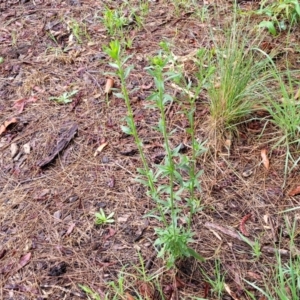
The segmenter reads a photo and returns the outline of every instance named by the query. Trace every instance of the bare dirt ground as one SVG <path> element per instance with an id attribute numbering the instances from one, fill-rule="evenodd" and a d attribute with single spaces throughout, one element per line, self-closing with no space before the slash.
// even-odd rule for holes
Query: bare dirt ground
<path id="1" fill-rule="evenodd" d="M 13 121 L 0 136 L 0 299 L 86 299 L 78 284 L 88 285 L 102 296 L 111 289 L 107 282 L 116 281 L 121 271 L 128 273 L 124 285 L 124 296 L 114 299 L 125 299 L 141 289 L 137 271 L 133 266 L 140 266 L 139 252 L 147 267 L 147 274 L 160 273 L 159 282 L 167 300 L 169 287 L 173 286 L 174 276 L 182 283 L 177 285 L 177 299 L 191 299 L 195 296 L 214 300 L 206 279 L 199 270 L 199 265 L 209 276 L 213 274 L 215 258 L 219 256 L 226 283 L 239 299 L 247 299 L 243 278 L 260 284 L 271 275 L 267 266 L 275 263 L 273 250 L 280 230 L 285 230 L 285 225 L 279 212 L 299 205 L 299 196 L 289 197 L 287 192 L 300 182 L 299 167 L 288 175 L 286 188 L 282 189 L 284 152 L 272 151 L 268 172 L 261 163 L 261 149 L 270 149 L 269 139 L 257 138 L 264 124 L 250 122 L 240 128 L 240 138 L 233 140 L 230 156 L 212 150 L 198 165 L 205 171 L 202 180 L 202 211 L 193 219 L 193 228 L 196 233 L 194 248 L 207 260 L 203 264 L 189 259 L 178 263 L 178 271 L 166 271 L 162 260 L 157 258 L 153 244 L 155 237 L 153 228 L 158 225 L 155 220 L 142 217 L 155 205 L 145 195 L 145 189 L 133 180 L 140 162 L 134 140 L 119 129 L 127 112 L 123 100 L 111 95 L 108 106 L 104 93 L 106 79 L 105 72 L 111 71 L 107 55 L 103 53 L 102 47 L 110 42 L 110 38 L 100 20 L 105 1 L 80 0 L 60 1 L 20 1 L 0 1 L 0 55 L 5 59 L 0 65 L 0 125 L 9 120 Z M 136 66 L 128 81 L 128 88 L 137 89 L 131 100 L 140 134 L 144 140 L 147 159 L 153 163 L 159 163 L 163 158 L 161 137 L 152 129 L 158 119 L 155 112 L 145 108 L 151 89 L 152 80 L 144 70 L 149 56 L 157 54 L 159 41 L 168 40 L 174 45 L 174 53 L 179 56 L 186 55 L 199 47 L 209 47 L 211 42 L 210 29 L 230 12 L 230 3 L 220 2 L 214 18 L 202 22 L 188 11 L 177 16 L 169 2 L 153 1 L 142 28 L 138 29 L 133 24 L 124 29 L 133 40 L 133 45 L 125 51 L 133 56 L 130 62 Z M 186 121 L 179 111 L 185 104 L 184 99 L 168 108 L 169 127 L 179 129 L 170 142 L 175 146 L 186 141 L 185 129 Z M 245 227 L 252 240 L 260 239 L 263 255 L 255 261 L 249 246 L 233 234 L 241 230 L 240 222 L 246 217 Z M 209 113 L 206 99 L 200 99 L 197 108 L 197 137 L 205 139 L 208 133 L 203 126 Z M 267 38 L 266 44 L 288 52 L 300 38 L 296 29 L 292 36 L 290 45 L 284 44 L 285 39 Z M 68 26 L 69 20 L 76 20 L 86 26 L 87 35 L 82 37 L 82 43 L 77 43 Z M 108 226 L 95 226 L 95 214 L 102 207 L 107 214 L 114 212 L 115 223 Z M 48 99 L 73 90 L 79 90 L 72 103 L 60 105 Z M 284 255 L 288 248 L 289 237 L 283 235 L 280 245 Z M 292 58 L 300 53 L 291 51 L 291 66 L 296 69 L 300 67 L 299 60 Z M 259 4 L 248 2 L 241 6 L 246 10 Z M 101 152 L 94 155 L 97 147 L 108 142 Z M 269 126 L 267 132 L 276 136 L 276 129 Z M 169 87 L 173 95 L 179 98 L 181 93 Z M 123 1 L 113 1 L 110 7 L 116 7 Z M 161 299 L 157 292 L 152 299 Z M 234 299 L 225 293 L 224 299 Z M 298 214 L 291 212 L 291 220 Z"/>

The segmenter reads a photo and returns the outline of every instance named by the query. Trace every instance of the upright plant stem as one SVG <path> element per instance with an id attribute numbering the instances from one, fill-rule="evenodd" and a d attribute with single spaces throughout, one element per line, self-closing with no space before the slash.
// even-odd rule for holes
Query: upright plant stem
<path id="1" fill-rule="evenodd" d="M 190 173 L 190 178 L 191 182 L 190 189 L 190 201 L 194 202 L 195 192 L 195 169 L 196 159 L 195 140 L 194 120 L 195 109 L 196 109 L 195 103 L 195 99 L 191 99 L 191 113 L 192 113 L 191 117 L 189 121 L 190 122 L 192 146 L 192 157 Z M 193 212 L 192 208 L 190 208 L 188 222 L 188 228 L 191 228 L 191 222 L 193 214 Z"/>
<path id="2" fill-rule="evenodd" d="M 145 156 L 142 146 L 142 142 L 138 135 L 137 129 L 134 123 L 134 116 L 132 108 L 130 102 L 129 94 L 126 85 L 126 80 L 125 71 L 124 71 L 122 62 L 120 56 L 116 59 L 116 63 L 118 66 L 118 75 L 120 79 L 121 83 L 121 88 L 122 94 L 124 98 L 127 109 L 127 115 L 130 121 L 130 127 L 133 137 L 134 135 L 135 144 L 137 145 L 138 149 L 147 178 L 150 191 L 152 197 L 156 197 L 157 193 L 154 182 L 152 176 L 150 176 L 150 169 Z M 159 211 L 160 215 L 161 218 L 165 226 L 167 226 L 167 221 L 160 204 L 158 203 L 157 202 L 157 207 Z"/>
<path id="3" fill-rule="evenodd" d="M 138 137 L 138 133 L 136 127 L 134 123 L 134 117 L 127 88 L 126 89 L 125 75 L 120 58 L 118 58 L 117 63 L 119 67 L 119 77 L 121 81 L 121 88 L 127 109 L 129 119 L 132 121 L 131 132 L 132 130 L 132 135 L 134 136 L 135 142 L 138 148 L 139 153 L 143 164 L 143 166 L 147 174 L 149 174 L 149 167 L 142 148 L 142 144 L 140 138 Z M 149 185 L 151 192 L 155 192 L 155 188 L 154 183 L 151 177 L 148 177 Z"/>
<path id="4" fill-rule="evenodd" d="M 174 204 L 174 170 L 175 168 L 174 163 L 172 157 L 172 151 L 171 151 L 168 139 L 167 125 L 164 107 L 164 80 L 162 72 L 162 68 L 159 66 L 156 67 L 157 70 L 156 75 L 157 73 L 157 78 L 158 82 L 160 82 L 158 90 L 158 103 L 157 103 L 160 111 L 161 117 L 161 124 L 162 132 L 165 144 L 165 148 L 167 153 L 167 157 L 170 169 L 169 178 L 170 194 L 171 212 L 172 216 L 171 217 L 173 229 L 175 234 L 176 225 L 176 221 L 175 214 L 176 212 Z"/>

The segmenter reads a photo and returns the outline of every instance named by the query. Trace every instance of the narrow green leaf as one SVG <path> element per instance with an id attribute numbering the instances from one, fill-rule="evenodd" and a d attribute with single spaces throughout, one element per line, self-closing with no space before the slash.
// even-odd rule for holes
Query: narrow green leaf
<path id="1" fill-rule="evenodd" d="M 110 66 L 116 69 L 119 69 L 119 66 L 115 63 L 109 63 Z"/>
<path id="2" fill-rule="evenodd" d="M 117 98 L 124 99 L 124 97 L 122 93 L 114 93 L 114 94 Z"/>
<path id="3" fill-rule="evenodd" d="M 273 22 L 271 21 L 262 21 L 258 26 L 261 28 L 267 28 L 271 34 L 275 36 L 277 33 L 276 29 Z"/>
<path id="4" fill-rule="evenodd" d="M 78 285 L 85 293 L 89 294 L 93 294 L 94 293 L 88 286 L 79 284 Z"/>
<path id="5" fill-rule="evenodd" d="M 125 79 L 128 77 L 131 71 L 132 69 L 133 71 L 134 66 L 132 65 L 130 66 L 129 66 L 126 68 L 124 73 Z"/>
<path id="6" fill-rule="evenodd" d="M 203 262 L 206 260 L 194 250 L 193 249 L 188 247 L 188 253 L 196 259 L 202 262 Z"/>
<path id="7" fill-rule="evenodd" d="M 121 129 L 125 134 L 132 135 L 132 132 L 130 128 L 126 126 L 121 125 Z"/>
<path id="8" fill-rule="evenodd" d="M 113 212 L 109 214 L 107 218 L 107 219 L 111 219 L 114 215 L 114 212 Z"/>

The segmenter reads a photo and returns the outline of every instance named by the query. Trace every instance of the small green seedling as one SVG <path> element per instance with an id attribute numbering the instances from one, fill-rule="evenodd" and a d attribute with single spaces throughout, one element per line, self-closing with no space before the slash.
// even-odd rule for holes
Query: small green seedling
<path id="1" fill-rule="evenodd" d="M 225 277 L 226 273 L 224 273 L 221 269 L 221 263 L 219 259 L 215 260 L 214 276 L 211 279 L 211 277 L 207 275 L 205 271 L 201 269 L 202 274 L 203 274 L 206 279 L 207 283 L 212 287 L 212 291 L 211 292 L 218 298 L 216 299 L 221 299 L 224 292 L 225 286 Z"/>
<path id="2" fill-rule="evenodd" d="M 107 217 L 105 214 L 102 208 L 100 208 L 100 212 L 96 213 L 95 214 L 96 219 L 95 222 L 96 225 L 102 225 L 112 223 L 114 223 L 114 218 L 113 220 L 114 212 L 110 213 Z"/>
<path id="3" fill-rule="evenodd" d="M 110 35 L 113 35 L 117 33 L 121 30 L 123 26 L 125 26 L 128 22 L 127 18 L 123 15 L 122 11 L 114 10 L 107 7 L 106 8 L 103 13 L 103 17 L 102 19 L 103 23 L 107 30 Z"/>
<path id="4" fill-rule="evenodd" d="M 73 102 L 72 97 L 79 91 L 75 90 L 71 92 L 66 92 L 61 95 L 62 96 L 56 97 L 50 97 L 49 100 L 54 101 L 60 104 L 65 104 Z"/>
<path id="5" fill-rule="evenodd" d="M 76 20 L 72 19 L 68 24 L 70 30 L 78 43 L 80 44 L 83 42 L 82 38 L 85 37 L 89 40 L 90 38 L 87 31 L 86 25 L 82 23 L 78 23 Z"/>
<path id="6" fill-rule="evenodd" d="M 251 241 L 246 237 L 240 234 L 240 236 L 244 242 L 248 244 L 251 247 L 253 256 L 257 261 L 259 259 L 262 253 L 261 250 L 261 244 L 259 240 L 257 239 L 254 240 L 256 241 Z"/>
<path id="7" fill-rule="evenodd" d="M 4 62 L 4 59 L 1 55 L 0 58 L 0 64 Z"/>

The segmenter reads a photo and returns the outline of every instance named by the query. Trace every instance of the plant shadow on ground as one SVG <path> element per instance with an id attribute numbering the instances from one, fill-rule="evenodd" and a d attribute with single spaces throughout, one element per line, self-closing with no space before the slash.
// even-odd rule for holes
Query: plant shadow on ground
<path id="1" fill-rule="evenodd" d="M 285 30 L 276 9 L 276 20 L 261 13 L 261 3 L 248 1 L 235 6 L 227 1 L 200 4 L 196 1 L 103 1 L 77 0 L 49 2 L 31 1 L 20 3 L 8 0 L 0 4 L 0 106 L 0 299 L 9 299 L 299 299 L 299 230 L 297 224 L 297 208 L 299 204 L 299 125 L 295 123 L 300 99 L 299 23 L 293 21 L 293 26 L 289 31 L 287 14 L 284 18 Z M 129 57 L 123 69 L 132 65 L 125 77 L 116 76 L 107 48 L 113 40 L 119 40 L 125 57 Z M 160 50 L 162 59 L 169 58 L 161 71 L 182 75 L 170 77 L 164 84 L 165 105 L 150 108 L 160 91 L 155 66 Z M 248 20 L 238 34 L 250 39 L 237 46 L 233 57 L 225 46 L 227 29 L 245 16 Z M 153 182 L 154 186 L 163 186 L 158 197 L 144 182 L 146 173 L 136 171 L 144 165 L 138 151 L 142 149 L 149 170 L 161 170 Z M 174 252 L 165 246 L 166 228 L 191 242 Z M 123 86 L 127 88 L 133 121 L 128 120 Z M 242 63 L 246 53 L 251 53 L 253 61 L 259 59 L 259 68 L 253 70 L 253 64 Z M 257 38 L 262 27 L 272 21 L 275 28 Z M 136 127 L 141 145 L 128 130 L 133 123 Z M 105 93 L 107 77 L 113 78 L 112 92 Z M 162 172 L 170 165 L 174 168 L 171 179 Z M 193 149 L 205 149 L 198 156 L 193 154 Z M 293 17 L 299 13 L 288 5 Z M 159 204 L 163 204 L 161 214 L 157 213 Z M 168 150 L 172 158 L 167 165 Z M 210 73 L 204 81 L 203 72 Z M 206 259 L 202 263 L 198 254 Z"/>

